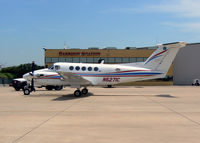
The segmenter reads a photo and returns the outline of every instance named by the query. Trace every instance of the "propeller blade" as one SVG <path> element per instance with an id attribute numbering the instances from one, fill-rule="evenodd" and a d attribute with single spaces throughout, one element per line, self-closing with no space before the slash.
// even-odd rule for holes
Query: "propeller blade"
<path id="1" fill-rule="evenodd" d="M 29 75 L 33 76 L 33 73 L 31 72 L 29 72 Z"/>
<path id="2" fill-rule="evenodd" d="M 32 61 L 32 73 L 28 73 L 34 77 L 35 65 L 34 61 Z M 34 91 L 35 91 L 34 84 L 34 78 L 32 78 L 31 83 L 31 90 Z"/>
<path id="3" fill-rule="evenodd" d="M 32 62 L 32 73 L 33 75 L 35 68 L 35 64 L 33 60 Z"/>
<path id="4" fill-rule="evenodd" d="M 32 78 L 31 83 L 31 90 L 34 91 L 35 91 L 34 82 L 34 78 Z"/>

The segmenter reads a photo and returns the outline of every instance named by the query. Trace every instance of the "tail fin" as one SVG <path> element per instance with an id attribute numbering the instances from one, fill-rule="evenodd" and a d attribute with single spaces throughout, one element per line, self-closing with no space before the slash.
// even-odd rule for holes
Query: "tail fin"
<path id="1" fill-rule="evenodd" d="M 187 43 L 185 42 L 177 42 L 173 43 L 170 43 L 166 44 L 158 45 L 158 49 L 155 51 L 153 53 L 149 58 L 145 61 L 143 66 L 146 68 L 157 71 L 161 71 L 165 73 L 167 73 L 169 69 L 169 68 L 173 61 L 180 48 L 184 47 Z"/>

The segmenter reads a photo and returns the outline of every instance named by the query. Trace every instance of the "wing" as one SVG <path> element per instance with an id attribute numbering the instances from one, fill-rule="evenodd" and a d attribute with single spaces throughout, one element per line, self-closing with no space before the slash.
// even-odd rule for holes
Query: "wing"
<path id="1" fill-rule="evenodd" d="M 62 71 L 58 72 L 62 77 L 64 81 L 65 80 L 70 83 L 71 86 L 82 85 L 91 85 L 91 82 L 87 80 L 80 76 L 70 72 L 60 72 Z"/>

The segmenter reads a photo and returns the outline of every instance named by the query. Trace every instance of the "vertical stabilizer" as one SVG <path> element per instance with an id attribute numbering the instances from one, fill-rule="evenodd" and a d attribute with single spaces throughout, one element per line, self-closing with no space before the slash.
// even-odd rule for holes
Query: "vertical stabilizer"
<path id="1" fill-rule="evenodd" d="M 174 42 L 176 43 L 171 43 L 158 45 L 158 49 L 155 51 L 153 53 L 144 63 L 144 67 L 153 70 L 158 71 L 162 71 L 163 73 L 167 73 L 174 59 L 180 48 L 184 47 L 187 43 L 185 42 Z"/>

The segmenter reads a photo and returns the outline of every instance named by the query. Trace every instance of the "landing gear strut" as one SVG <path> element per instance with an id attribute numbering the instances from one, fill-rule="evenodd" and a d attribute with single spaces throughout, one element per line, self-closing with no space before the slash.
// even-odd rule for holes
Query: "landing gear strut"
<path id="1" fill-rule="evenodd" d="M 83 88 L 82 90 L 79 89 L 75 90 L 74 95 L 76 97 L 80 97 L 82 95 L 86 95 L 88 93 L 88 89 L 87 88 Z"/>

